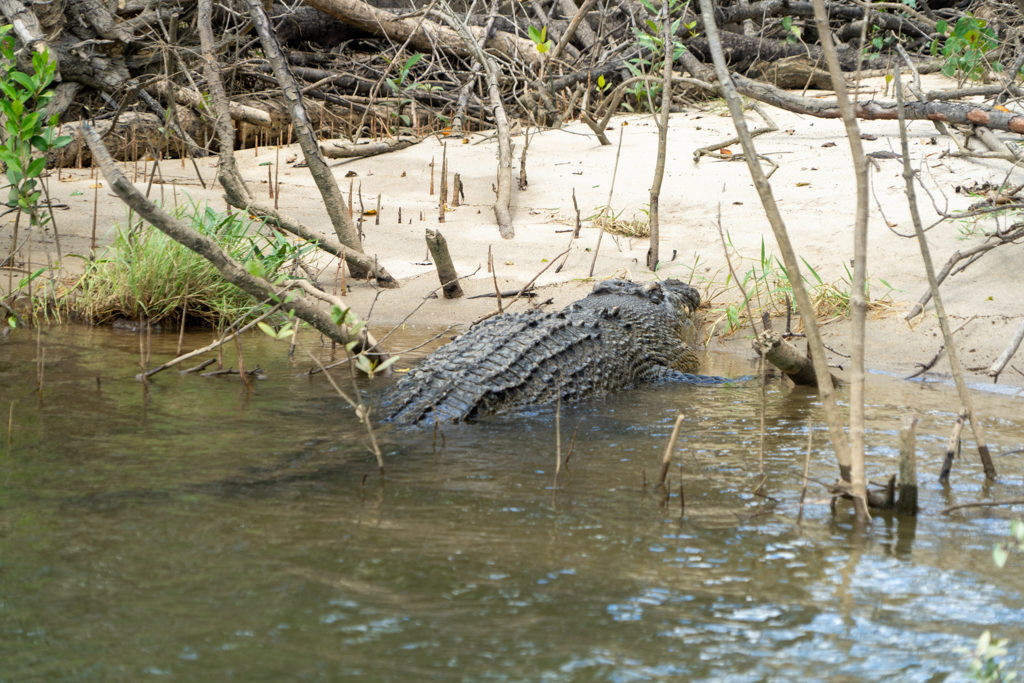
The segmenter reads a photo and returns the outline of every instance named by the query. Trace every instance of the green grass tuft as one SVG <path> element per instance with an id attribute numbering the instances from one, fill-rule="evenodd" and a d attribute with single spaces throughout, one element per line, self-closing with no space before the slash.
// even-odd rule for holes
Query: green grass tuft
<path id="1" fill-rule="evenodd" d="M 150 226 L 140 222 L 129 228 L 118 227 L 114 243 L 102 256 L 91 262 L 73 290 L 63 301 L 64 307 L 72 315 L 96 324 L 110 323 L 117 319 L 146 320 L 152 323 L 180 324 L 184 315 L 186 324 L 212 326 L 244 318 L 255 310 L 255 304 L 247 294 L 224 280 L 217 270 L 202 257 Z M 175 217 L 190 223 L 193 229 L 216 240 L 233 258 L 272 280 L 292 265 L 302 252 L 280 235 L 238 213 L 218 212 L 207 206 L 193 203 L 173 210 Z"/>

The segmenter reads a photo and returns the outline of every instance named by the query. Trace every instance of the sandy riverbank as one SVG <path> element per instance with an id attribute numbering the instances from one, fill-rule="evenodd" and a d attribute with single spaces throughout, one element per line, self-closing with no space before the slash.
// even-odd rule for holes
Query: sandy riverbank
<path id="1" fill-rule="evenodd" d="M 569 249 L 560 273 L 550 266 L 537 280 L 541 300 L 560 306 L 589 292 L 588 276 L 599 233 L 588 219 L 606 205 L 624 220 L 644 216 L 654 165 L 658 129 L 650 115 L 615 118 L 609 133 L 614 145 L 602 147 L 582 123 L 531 135 L 527 157 L 528 189 L 513 194 L 514 240 L 501 240 L 492 213 L 496 142 L 486 133 L 447 142 L 449 172 L 462 175 L 466 199 L 438 225 L 436 195 L 430 195 L 431 162 L 439 171 L 443 141 L 431 138 L 399 152 L 334 165 L 343 193 L 354 188 L 356 208 L 375 209 L 380 194 L 381 215 L 364 217 L 365 248 L 403 282 L 398 290 L 378 290 L 366 283 L 350 283 L 349 303 L 377 324 L 400 322 L 439 285 L 432 267 L 425 260 L 424 228 L 440 229 L 447 239 L 468 296 L 494 291 L 487 265 L 490 250 L 499 288 L 509 291 L 528 282 L 556 256 Z M 656 277 L 676 277 L 696 284 L 710 302 L 708 320 L 721 319 L 724 307 L 739 300 L 738 289 L 726 288 L 727 268 L 717 227 L 718 215 L 734 247 L 734 265 L 741 274 L 760 264 L 761 252 L 779 253 L 743 162 L 705 158 L 695 164 L 692 151 L 734 135 L 723 106 L 705 105 L 671 116 L 668 162 L 661 203 L 663 262 Z M 770 180 L 799 254 L 827 282 L 848 290 L 846 266 L 852 254 L 854 194 L 848 147 L 840 122 L 804 117 L 766 107 L 780 130 L 758 137 L 758 150 L 780 166 Z M 933 356 L 941 342 L 931 307 L 913 328 L 902 317 L 927 287 L 917 242 L 900 235 L 911 233 L 900 160 L 880 159 L 873 171 L 868 265 L 872 296 L 885 295 L 885 306 L 870 316 L 868 357 L 871 368 L 905 374 Z M 985 382 L 984 371 L 1005 346 L 1024 314 L 1021 247 L 1006 245 L 946 282 L 942 290 L 954 328 L 973 317 L 958 335 L 963 361 L 974 381 Z M 1024 172 L 1007 173 L 1006 162 L 951 157 L 953 142 L 938 135 L 930 122 L 911 123 L 911 154 L 930 193 L 920 200 L 925 222 L 934 223 L 940 211 L 964 210 L 978 199 L 955 189 L 990 182 L 1024 183 Z M 63 254 L 89 253 L 95 192 L 97 234 L 102 245 L 115 222 L 125 222 L 126 210 L 105 186 L 96 189 L 88 171 L 65 170 L 50 182 L 53 198 L 69 207 L 56 213 Z M 268 195 L 268 170 L 277 164 L 281 209 L 309 225 L 330 229 L 318 195 L 306 169 L 292 165 L 298 151 L 295 146 L 239 151 L 240 168 L 258 197 Z M 622 276 L 644 281 L 656 276 L 643 266 L 648 240 L 605 234 L 594 267 L 594 279 Z M 202 188 L 191 165 L 165 160 L 150 195 L 168 203 L 189 198 L 224 207 L 219 191 Z M 494 309 L 494 298 L 447 300 L 429 298 L 408 320 L 416 324 L 465 324 Z M 976 244 L 995 221 L 945 221 L 927 233 L 938 266 L 956 250 Z M 867 152 L 898 151 L 897 125 L 888 121 L 861 121 Z M 831 361 L 841 365 L 848 348 L 848 324 L 839 320 L 826 326 L 827 344 L 838 353 Z M 749 330 L 726 337 L 715 335 L 708 348 L 749 348 Z M 52 236 L 33 242 L 33 262 L 39 264 L 55 254 Z M 580 238 L 569 243 L 574 219 L 573 190 L 584 225 Z M 214 179 L 216 159 L 199 160 L 199 170 L 208 185 Z M 1000 381 L 1024 387 L 1024 374 L 1008 367 Z M 333 287 L 337 267 L 325 262 L 319 280 Z M 610 203 L 609 194 L 620 134 L 621 156 Z M 525 142 L 522 132 L 514 140 L 516 161 Z M 65 255 L 65 263 L 73 270 L 82 260 Z M 934 371 L 941 375 L 949 370 L 942 360 Z M 1011 364 L 1024 371 L 1024 355 Z"/>

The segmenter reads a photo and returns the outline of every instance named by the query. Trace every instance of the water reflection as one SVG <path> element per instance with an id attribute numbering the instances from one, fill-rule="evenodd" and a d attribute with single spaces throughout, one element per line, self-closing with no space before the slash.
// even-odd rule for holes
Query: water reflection
<path id="1" fill-rule="evenodd" d="M 868 533 L 856 535 L 849 509 L 830 512 L 816 483 L 798 525 L 799 491 L 810 428 L 813 438 L 811 480 L 830 482 L 836 475 L 817 405 L 808 393 L 771 386 L 766 396 L 765 489 L 757 472 L 760 391 L 755 387 L 658 386 L 562 410 L 563 446 L 578 428 L 573 458 L 553 489 L 555 439 L 552 409 L 446 428 L 435 443 L 432 432 L 387 429 L 379 433 L 388 471 L 380 477 L 350 412 L 323 382 L 303 376 L 278 347 L 255 337 L 246 341 L 246 363 L 259 363 L 270 377 L 248 393 L 236 379 L 157 376 L 145 398 L 136 380 L 139 341 L 133 336 L 78 330 L 48 333 L 43 406 L 34 396 L 34 339 L 0 341 L 0 409 L 14 404 L 13 447 L 0 466 L 0 679 L 131 679 L 160 675 L 197 679 L 414 678 L 529 680 L 930 680 L 965 671 L 965 659 L 955 651 L 988 628 L 1008 639 L 1018 668 L 1024 657 L 1024 572 L 995 569 L 989 549 L 1007 530 L 1008 510 L 938 515 L 950 503 L 1017 496 L 1024 471 L 1017 456 L 996 457 L 1002 480 L 987 489 L 972 453 L 956 462 L 950 488 L 934 481 L 957 402 L 940 390 L 875 378 L 869 385 L 870 475 L 881 480 L 896 470 L 896 431 L 908 404 L 920 411 L 921 519 L 876 518 Z M 989 429 L 996 454 L 1024 444 L 1018 399 L 983 395 L 978 411 L 1001 416 Z M 678 411 L 686 415 L 666 502 L 653 487 L 665 443 Z M 747 374 L 748 368 L 711 367 L 714 374 Z M 686 491 L 686 517 L 679 515 L 679 480 Z M 177 340 L 153 340 L 169 355 Z"/>

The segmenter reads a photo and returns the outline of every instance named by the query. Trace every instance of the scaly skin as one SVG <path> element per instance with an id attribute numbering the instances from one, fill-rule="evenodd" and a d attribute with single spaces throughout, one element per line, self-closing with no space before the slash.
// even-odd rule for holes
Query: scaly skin
<path id="1" fill-rule="evenodd" d="M 700 301 L 698 292 L 678 279 L 642 285 L 623 280 L 610 280 L 597 284 L 590 295 L 556 313 L 511 313 L 491 318 L 434 352 L 386 393 L 383 402 L 384 420 L 403 425 L 431 425 L 437 422 L 455 422 L 485 415 L 554 402 L 559 396 L 566 402 L 625 389 L 673 370 L 685 373 L 697 370 L 695 313 Z"/>

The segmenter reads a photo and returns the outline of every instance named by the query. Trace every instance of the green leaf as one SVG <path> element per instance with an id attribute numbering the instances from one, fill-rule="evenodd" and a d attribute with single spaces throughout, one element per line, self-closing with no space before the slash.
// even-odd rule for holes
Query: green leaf
<path id="1" fill-rule="evenodd" d="M 17 71 L 12 71 L 9 75 L 9 77 L 20 85 L 26 90 L 33 94 L 36 90 L 36 84 L 32 78 L 23 72 Z"/>
<path id="2" fill-rule="evenodd" d="M 277 331 L 273 327 L 266 323 L 261 321 L 257 323 L 259 329 L 272 338 L 277 338 Z"/>
<path id="3" fill-rule="evenodd" d="M 533 26 L 528 26 L 528 34 L 531 40 L 536 43 L 539 43 L 543 41 L 543 38 L 541 37 L 541 33 L 537 28 Z"/>
<path id="4" fill-rule="evenodd" d="M 1018 543 L 1024 543 L 1024 520 L 1017 519 L 1011 522 L 1011 533 Z"/>
<path id="5" fill-rule="evenodd" d="M 948 29 L 948 22 L 945 20 L 938 20 L 936 23 L 936 31 L 941 34 L 946 34 Z"/>
<path id="6" fill-rule="evenodd" d="M 607 82 L 603 74 L 597 78 L 597 84 L 598 88 L 602 90 L 605 89 Z"/>
<path id="7" fill-rule="evenodd" d="M 256 259 L 247 260 L 244 265 L 247 272 L 254 277 L 263 278 L 266 276 L 266 267 L 262 262 Z"/>
<path id="8" fill-rule="evenodd" d="M 31 161 L 26 172 L 29 177 L 38 177 L 46 167 L 46 157 L 39 157 Z"/>
<path id="9" fill-rule="evenodd" d="M 385 369 L 393 364 L 399 360 L 399 356 L 395 355 L 390 357 L 382 362 L 376 365 L 375 371 L 379 372 Z"/>
<path id="10" fill-rule="evenodd" d="M 361 354 L 355 357 L 355 367 L 368 375 L 372 376 L 373 370 L 373 365 L 366 355 Z"/>
<path id="11" fill-rule="evenodd" d="M 19 290 L 25 287 L 30 282 L 34 280 L 47 270 L 45 267 L 38 269 L 31 274 L 23 278 L 19 281 L 18 288 Z"/>
<path id="12" fill-rule="evenodd" d="M 1009 554 L 1008 549 L 1002 544 L 997 544 L 993 549 L 993 561 L 998 568 L 1003 568 L 1008 558 Z"/>
<path id="13" fill-rule="evenodd" d="M 330 309 L 330 314 L 333 321 L 336 325 L 341 325 L 345 324 L 350 309 L 347 308 L 343 309 L 336 305 L 332 305 Z"/>
<path id="14" fill-rule="evenodd" d="M 415 53 L 409 57 L 406 61 L 404 65 L 404 69 L 408 70 L 417 63 L 424 58 L 425 54 L 423 53 Z"/>

